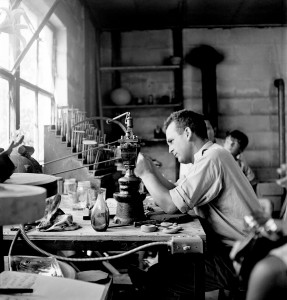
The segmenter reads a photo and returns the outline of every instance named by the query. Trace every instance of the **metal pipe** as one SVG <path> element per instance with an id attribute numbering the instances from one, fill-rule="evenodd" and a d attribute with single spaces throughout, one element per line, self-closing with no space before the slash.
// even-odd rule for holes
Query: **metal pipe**
<path id="1" fill-rule="evenodd" d="M 118 141 L 114 141 L 114 142 L 109 143 L 101 145 L 102 146 L 92 147 L 91 149 L 85 150 L 68 155 L 64 157 L 59 158 L 54 160 L 49 161 L 45 163 L 42 163 L 42 166 L 46 166 L 46 165 L 60 161 L 71 157 L 78 156 L 80 154 L 87 152 L 91 150 L 96 150 L 105 148 L 105 147 L 113 144 L 118 143 Z"/>
<path id="2" fill-rule="evenodd" d="M 285 132 L 286 128 L 285 123 L 285 93 L 284 80 L 282 79 L 276 79 L 274 82 L 275 87 L 279 88 L 278 89 L 278 113 L 279 133 L 279 163 L 280 165 L 286 162 L 286 149 Z"/>
<path id="3" fill-rule="evenodd" d="M 58 172 L 57 172 L 50 174 L 50 175 L 54 176 L 60 174 L 69 172 L 81 169 L 88 167 L 93 166 L 100 164 L 109 162 L 121 159 L 121 157 L 115 157 L 115 158 L 107 160 L 96 162 L 91 164 L 87 164 L 79 167 L 77 167 L 70 169 L 65 170 Z"/>

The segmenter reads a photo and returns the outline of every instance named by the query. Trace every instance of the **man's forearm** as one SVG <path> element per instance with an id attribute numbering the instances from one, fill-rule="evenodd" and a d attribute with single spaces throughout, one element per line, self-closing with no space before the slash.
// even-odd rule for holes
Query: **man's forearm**
<path id="1" fill-rule="evenodd" d="M 163 186 L 165 187 L 169 190 L 175 188 L 176 185 L 168 180 L 168 179 L 164 177 L 162 173 L 161 173 L 157 167 L 155 167 L 154 170 L 154 172 L 156 176 Z"/>
<path id="2" fill-rule="evenodd" d="M 156 204 L 160 207 L 167 213 L 173 213 L 177 211 L 177 207 L 173 204 L 171 197 L 169 193 L 169 190 L 173 188 L 175 186 L 173 184 L 163 177 L 161 173 L 157 172 L 155 173 L 146 173 L 143 177 L 142 175 L 142 180 L 146 187 Z"/>

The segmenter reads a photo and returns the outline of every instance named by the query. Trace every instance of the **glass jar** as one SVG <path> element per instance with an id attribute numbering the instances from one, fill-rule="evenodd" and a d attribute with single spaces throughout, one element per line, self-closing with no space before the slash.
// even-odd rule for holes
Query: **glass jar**
<path id="1" fill-rule="evenodd" d="M 76 185 L 76 179 L 74 178 L 67 178 L 66 180 L 65 178 L 63 190 L 63 194 L 68 194 L 69 190 L 69 185 L 71 184 L 72 186 Z"/>
<path id="2" fill-rule="evenodd" d="M 106 231 L 109 225 L 109 210 L 107 204 L 105 200 L 105 192 L 100 189 L 98 193 L 96 202 L 93 207 L 92 209 L 90 219 L 91 217 L 91 224 L 94 230 L 97 231 Z"/>
<path id="3" fill-rule="evenodd" d="M 91 185 L 90 181 L 80 181 L 78 182 L 77 193 L 78 205 L 78 209 L 83 210 L 87 207 L 88 203 L 88 191 L 91 187 Z"/>

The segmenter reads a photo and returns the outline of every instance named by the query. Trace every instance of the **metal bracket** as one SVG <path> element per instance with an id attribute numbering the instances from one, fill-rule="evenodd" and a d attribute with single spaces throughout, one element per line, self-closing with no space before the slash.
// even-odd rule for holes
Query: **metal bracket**
<path id="1" fill-rule="evenodd" d="M 197 235 L 193 236 L 184 236 L 172 237 L 172 239 L 170 243 L 171 248 L 171 252 L 172 254 L 181 253 L 203 253 L 203 240 Z"/>

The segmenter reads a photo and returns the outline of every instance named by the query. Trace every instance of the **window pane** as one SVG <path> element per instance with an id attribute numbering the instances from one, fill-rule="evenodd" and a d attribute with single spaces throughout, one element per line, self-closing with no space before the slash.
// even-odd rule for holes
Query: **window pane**
<path id="1" fill-rule="evenodd" d="M 2 67 L 8 70 L 11 68 L 14 63 L 14 61 L 12 55 L 10 52 L 10 44 L 9 46 L 10 40 L 10 36 L 8 32 L 10 32 L 12 28 L 9 28 L 9 0 L 0 0 L 0 24 L 5 24 L 8 26 L 5 26 L 5 31 L 2 31 L 0 35 L 1 54 L 0 57 L 0 67 Z"/>
<path id="2" fill-rule="evenodd" d="M 0 78 L 0 112 L 1 116 L 0 121 L 0 135 L 1 139 L 0 143 L 0 147 L 5 148 L 9 145 L 9 84 L 7 80 Z"/>
<path id="3" fill-rule="evenodd" d="M 22 51 L 25 47 L 26 44 L 30 41 L 38 27 L 41 23 L 54 2 L 55 1 L 33 0 L 20 0 L 19 11 L 21 12 L 20 23 L 22 27 L 20 30 L 20 38 L 19 36 L 20 44 L 20 50 Z"/>
<path id="4" fill-rule="evenodd" d="M 36 122 L 35 101 L 35 93 L 32 91 L 24 87 L 20 87 L 20 126 L 21 132 L 23 132 L 25 136 L 24 142 L 27 145 L 33 146 L 36 150 L 35 140 L 36 134 Z"/>
<path id="5" fill-rule="evenodd" d="M 26 80 L 27 81 L 32 83 L 36 85 L 37 81 L 37 45 L 35 42 L 31 47 L 26 55 L 20 65 L 20 77 Z"/>
<path id="6" fill-rule="evenodd" d="M 53 32 L 49 27 L 45 26 L 41 32 L 40 34 L 39 49 L 39 69 L 38 86 L 49 91 L 52 91 L 53 83 L 52 73 L 53 51 Z"/>
<path id="7" fill-rule="evenodd" d="M 20 65 L 20 77 L 36 85 L 37 83 L 37 41 L 34 41 L 34 42 L 28 52 L 25 56 Z M 27 29 L 21 31 L 21 34 L 25 40 L 25 42 L 28 42 L 31 38 L 33 36 L 33 32 L 34 32 L 38 25 L 38 19 L 36 15 L 32 13 L 28 6 L 26 6 L 22 3 L 21 2 L 21 7 L 27 16 L 25 20 L 22 15 L 21 22 L 24 26 L 27 26 L 27 20 L 30 20 L 28 21 L 30 25 Z M 22 47 L 21 50 L 23 50 Z M 23 42 L 22 45 L 23 47 Z"/>
<path id="8" fill-rule="evenodd" d="M 50 125 L 51 123 L 51 100 L 50 98 L 43 95 L 39 94 L 38 99 L 39 103 L 38 107 L 39 133 L 39 148 L 38 159 L 40 163 L 44 163 L 44 125 Z"/>

